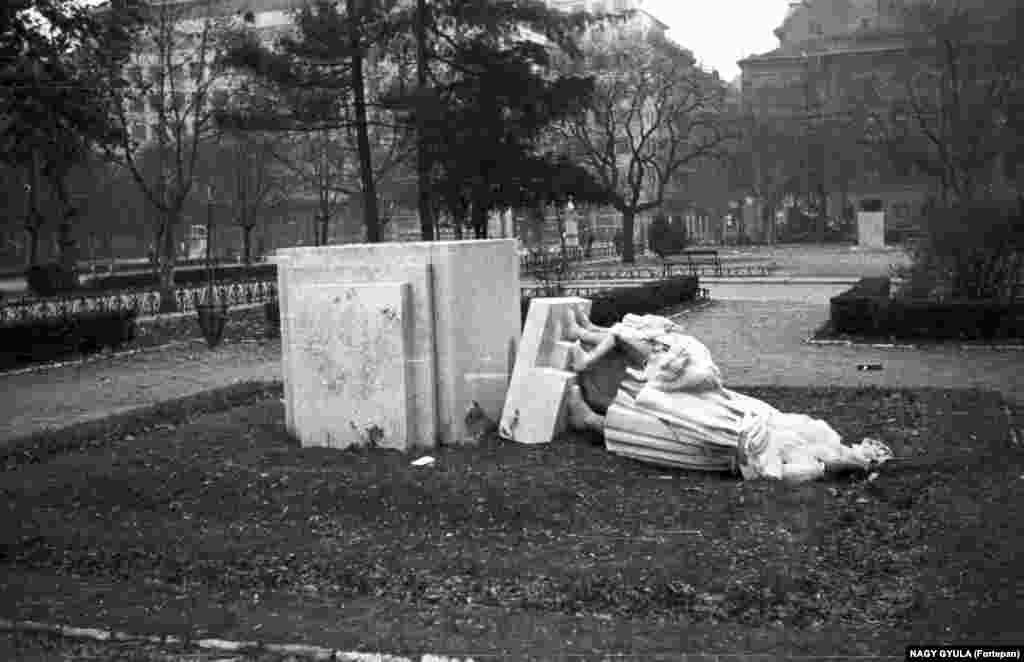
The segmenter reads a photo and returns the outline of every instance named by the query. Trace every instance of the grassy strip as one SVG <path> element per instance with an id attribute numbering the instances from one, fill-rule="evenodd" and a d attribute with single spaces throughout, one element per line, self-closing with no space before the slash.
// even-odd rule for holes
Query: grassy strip
<path id="1" fill-rule="evenodd" d="M 134 338 L 118 347 L 117 351 L 83 355 L 74 352 L 57 361 L 26 362 L 17 368 L 2 372 L 18 372 L 31 369 L 44 370 L 70 362 L 100 360 L 112 354 L 160 348 L 175 343 L 179 343 L 203 339 L 195 312 L 136 322 Z M 225 343 L 256 340 L 265 340 L 266 321 L 263 306 L 244 309 L 236 308 L 229 310 L 229 318 L 225 328 L 224 339 Z"/>
<path id="2" fill-rule="evenodd" d="M 412 468 L 409 456 L 395 452 L 297 447 L 284 428 L 282 403 L 270 400 L 219 411 L 133 439 L 115 437 L 102 447 L 55 456 L 6 476 L 0 525 L 10 541 L 0 549 L 0 604 L 8 617 L 225 639 L 311 642 L 337 649 L 498 656 L 502 659 L 598 659 L 607 654 L 640 654 L 643 659 L 678 659 L 678 652 L 837 654 L 893 654 L 901 654 L 905 641 L 1011 641 L 1023 634 L 1012 604 L 1024 578 L 1020 563 L 1024 452 L 1011 446 L 1000 397 L 979 391 L 757 388 L 745 391 L 787 410 L 826 418 L 849 440 L 878 436 L 911 461 L 870 480 L 855 477 L 794 487 L 660 469 L 616 458 L 586 438 L 571 435 L 548 445 L 529 446 L 488 439 L 481 446 L 433 448 L 436 465 Z"/>
<path id="3" fill-rule="evenodd" d="M 159 426 L 171 426 L 180 425 L 205 414 L 281 397 L 284 391 L 281 383 L 244 382 L 152 405 L 140 409 L 94 421 L 89 421 L 53 431 L 47 431 L 11 441 L 0 448 L 0 465 L 6 471 L 25 464 L 41 463 L 56 455 L 103 446 L 113 438 L 144 434 Z"/>

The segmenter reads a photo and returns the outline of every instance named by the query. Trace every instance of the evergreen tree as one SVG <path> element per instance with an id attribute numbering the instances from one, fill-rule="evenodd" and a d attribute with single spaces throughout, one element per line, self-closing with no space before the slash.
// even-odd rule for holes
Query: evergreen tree
<path id="1" fill-rule="evenodd" d="M 45 217 L 43 207 L 44 187 L 57 205 L 59 239 L 62 261 L 72 269 L 76 258 L 72 230 L 78 212 L 68 188 L 68 177 L 75 165 L 84 162 L 94 148 L 118 141 L 118 128 L 108 115 L 102 94 L 103 73 L 111 64 L 124 59 L 124 46 L 135 16 L 130 12 L 121 13 L 116 19 L 102 17 L 69 0 L 13 0 L 0 8 L 0 161 L 26 172 L 27 213 L 24 223 L 28 241 L 27 259 L 30 264 L 36 261 L 39 236 Z"/>

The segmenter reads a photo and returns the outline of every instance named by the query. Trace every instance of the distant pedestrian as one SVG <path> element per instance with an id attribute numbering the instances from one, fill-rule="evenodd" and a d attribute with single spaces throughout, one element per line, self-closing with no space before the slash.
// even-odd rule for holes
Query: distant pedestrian
<path id="1" fill-rule="evenodd" d="M 595 242 L 595 237 L 593 233 L 588 233 L 585 242 L 585 257 L 589 259 L 592 253 L 592 249 Z"/>

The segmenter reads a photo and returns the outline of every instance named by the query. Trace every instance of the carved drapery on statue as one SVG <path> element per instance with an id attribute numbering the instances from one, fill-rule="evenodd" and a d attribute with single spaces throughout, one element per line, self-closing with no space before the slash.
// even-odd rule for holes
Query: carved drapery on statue
<path id="1" fill-rule="evenodd" d="M 781 412 L 767 403 L 726 388 L 707 348 L 672 321 L 656 315 L 628 316 L 611 328 L 596 327 L 586 318 L 586 306 L 562 306 L 556 312 L 566 318 L 547 326 L 561 334 L 557 342 L 576 341 L 569 354 L 568 368 L 576 374 L 577 384 L 570 385 L 566 403 L 569 425 L 601 431 L 608 451 L 657 465 L 709 471 L 738 472 L 746 479 L 766 478 L 799 482 L 819 478 L 829 471 L 870 468 L 891 459 L 893 453 L 882 443 L 868 438 L 854 446 L 843 445 L 839 434 L 825 422 L 805 415 Z"/>

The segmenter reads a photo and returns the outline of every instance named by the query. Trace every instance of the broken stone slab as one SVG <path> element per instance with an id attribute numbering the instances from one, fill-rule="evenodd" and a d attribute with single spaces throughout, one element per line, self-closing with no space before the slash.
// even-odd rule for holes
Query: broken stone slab
<path id="1" fill-rule="evenodd" d="M 547 443 L 566 428 L 567 418 L 565 403 L 569 388 L 576 383 L 576 374 L 570 370 L 571 348 L 574 343 L 566 338 L 566 330 L 569 318 L 577 309 L 589 315 L 591 304 L 589 300 L 577 297 L 533 298 L 524 326 L 508 392 L 499 425 L 499 434 L 504 438 L 522 443 Z"/>

